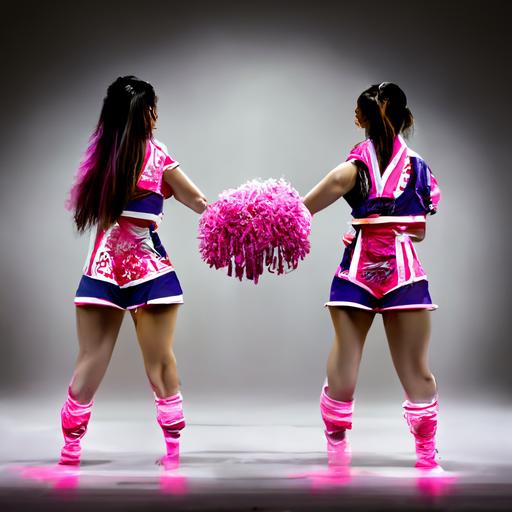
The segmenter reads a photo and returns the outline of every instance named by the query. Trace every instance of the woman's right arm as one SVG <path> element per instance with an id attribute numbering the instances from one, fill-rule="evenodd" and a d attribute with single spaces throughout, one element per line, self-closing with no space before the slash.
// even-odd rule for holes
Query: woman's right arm
<path id="1" fill-rule="evenodd" d="M 173 194 L 177 200 L 197 213 L 201 214 L 207 208 L 207 200 L 203 193 L 199 189 L 186 175 L 179 167 L 171 169 L 165 169 L 163 178 L 167 184 L 171 187 Z"/>
<path id="2" fill-rule="evenodd" d="M 331 171 L 304 197 L 303 202 L 312 215 L 322 210 L 350 191 L 356 184 L 358 169 L 354 163 L 350 162 L 343 162 Z"/>

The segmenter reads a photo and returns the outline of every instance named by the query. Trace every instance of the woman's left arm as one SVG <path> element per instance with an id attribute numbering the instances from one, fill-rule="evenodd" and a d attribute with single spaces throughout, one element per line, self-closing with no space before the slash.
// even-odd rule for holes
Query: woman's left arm
<path id="1" fill-rule="evenodd" d="M 173 194 L 177 200 L 197 213 L 201 214 L 207 208 L 207 200 L 203 193 L 199 189 L 186 175 L 179 167 L 171 169 L 166 169 L 164 172 L 163 178 L 167 184 L 171 187 Z"/>

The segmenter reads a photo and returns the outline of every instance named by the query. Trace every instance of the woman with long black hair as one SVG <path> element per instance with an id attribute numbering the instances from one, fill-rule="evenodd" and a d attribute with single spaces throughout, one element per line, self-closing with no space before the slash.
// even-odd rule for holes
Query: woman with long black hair
<path id="1" fill-rule="evenodd" d="M 109 87 L 100 116 L 68 201 L 68 207 L 73 210 L 76 227 L 80 233 L 92 229 L 90 247 L 75 299 L 79 352 L 66 400 L 61 410 L 62 428 L 65 442 L 60 459 L 60 464 L 79 464 L 81 452 L 80 442 L 87 429 L 94 397 L 108 366 L 125 312 L 129 310 L 133 319 L 147 374 L 155 396 L 158 422 L 163 430 L 167 453 L 162 462 L 177 461 L 179 450 L 179 435 L 185 424 L 175 358 L 172 347 L 178 307 L 183 301 L 183 293 L 173 266 L 155 231 L 163 218 L 163 201 L 171 196 L 199 214 L 206 208 L 206 198 L 185 174 L 169 154 L 164 144 L 153 138 L 153 131 L 157 118 L 155 91 L 150 84 L 130 75 L 116 79 Z"/>
<path id="2" fill-rule="evenodd" d="M 320 405 L 325 426 L 329 463 L 346 465 L 351 459 L 346 430 L 351 429 L 355 387 L 365 339 L 376 313 L 381 313 L 394 365 L 406 395 L 403 405 L 404 415 L 416 442 L 417 467 L 437 468 L 435 440 L 438 409 L 436 383 L 428 364 L 428 349 L 430 334 L 430 310 L 437 309 L 430 297 L 426 274 L 419 261 L 413 243 L 424 239 L 426 215 L 435 213 L 440 195 L 436 181 L 425 161 L 407 146 L 402 136 L 413 127 L 413 116 L 407 105 L 406 95 L 397 84 L 386 82 L 369 87 L 359 95 L 355 111 L 355 124 L 366 131 L 366 139 L 351 150 L 346 161 L 335 168 L 307 194 L 303 201 L 313 215 L 343 196 L 351 206 L 353 231 L 344 236 L 346 248 L 332 283 L 328 305 L 335 332 L 335 340 L 327 362 L 327 378 L 322 390 Z"/>

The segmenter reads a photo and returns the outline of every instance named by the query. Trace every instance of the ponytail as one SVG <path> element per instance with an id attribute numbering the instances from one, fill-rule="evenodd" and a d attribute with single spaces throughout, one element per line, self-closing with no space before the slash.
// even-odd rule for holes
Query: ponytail
<path id="1" fill-rule="evenodd" d="M 384 82 L 379 85 L 374 85 L 362 92 L 357 101 L 357 104 L 363 118 L 367 137 L 371 139 L 375 148 L 380 169 L 383 171 L 389 163 L 393 152 L 394 138 L 401 133 L 408 134 L 412 129 L 414 120 L 411 112 L 407 106 L 406 96 L 397 84 Z"/>

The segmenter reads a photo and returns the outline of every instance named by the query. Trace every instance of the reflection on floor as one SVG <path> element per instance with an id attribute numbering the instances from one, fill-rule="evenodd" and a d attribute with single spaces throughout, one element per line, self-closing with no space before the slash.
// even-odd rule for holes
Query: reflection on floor
<path id="1" fill-rule="evenodd" d="M 236 403 L 225 405 L 221 418 L 213 404 L 197 402 L 186 404 L 188 423 L 182 442 L 182 453 L 179 468 L 165 469 L 155 464 L 163 445 L 150 404 L 97 403 L 84 445 L 83 464 L 75 469 L 56 466 L 56 458 L 61 442 L 58 427 L 58 403 L 52 403 L 37 413 L 27 414 L 22 405 L 2 402 L 0 464 L 0 510 L 110 511 L 163 510 L 289 511 L 294 510 L 512 510 L 512 415 L 508 408 L 495 406 L 480 412 L 486 424 L 478 424 L 461 404 L 445 405 L 439 432 L 439 445 L 444 473 L 414 470 L 413 442 L 400 415 L 400 404 L 360 405 L 350 437 L 354 455 L 351 468 L 328 469 L 316 404 L 292 404 L 272 409 L 261 403 L 248 407 Z"/>

